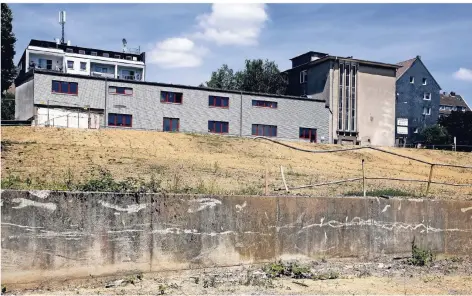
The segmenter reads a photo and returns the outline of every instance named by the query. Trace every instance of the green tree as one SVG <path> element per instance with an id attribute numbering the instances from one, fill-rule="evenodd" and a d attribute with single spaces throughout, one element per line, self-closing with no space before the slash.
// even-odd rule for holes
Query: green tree
<path id="1" fill-rule="evenodd" d="M 472 145 L 472 111 L 463 112 L 461 111 L 453 111 L 449 116 L 439 119 L 438 123 L 446 129 L 451 137 L 456 137 L 456 141 L 457 145 Z"/>
<path id="2" fill-rule="evenodd" d="M 1 95 L 2 105 L 1 103 L 2 110 L 1 114 L 3 119 L 14 119 L 14 102 L 11 97 L 7 97 L 6 92 L 13 82 L 16 75 L 16 68 L 13 62 L 15 52 L 14 48 L 16 39 L 12 31 L 12 13 L 7 4 L 1 2 Z"/>
<path id="3" fill-rule="evenodd" d="M 234 90 L 238 90 L 282 95 L 286 93 L 288 82 L 285 76 L 279 70 L 274 61 L 256 59 L 254 60 L 246 60 L 244 69 L 236 72 L 236 73 L 225 64 L 216 71 L 212 72 L 210 80 L 205 83 L 207 87 Z"/>
<path id="4" fill-rule="evenodd" d="M 445 144 L 449 144 L 449 136 L 448 132 L 446 128 L 437 124 L 436 125 L 430 126 L 425 128 L 421 130 L 420 134 L 420 138 L 424 141 L 425 144 L 436 145 Z"/>

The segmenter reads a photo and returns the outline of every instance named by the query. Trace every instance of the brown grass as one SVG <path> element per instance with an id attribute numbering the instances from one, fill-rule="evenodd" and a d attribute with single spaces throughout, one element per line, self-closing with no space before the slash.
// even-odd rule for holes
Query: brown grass
<path id="1" fill-rule="evenodd" d="M 104 129 L 100 130 L 84 130 L 34 127 L 2 127 L 2 142 L 11 144 L 2 153 L 2 179 L 15 176 L 32 181 L 24 188 L 44 188 L 57 189 L 69 178 L 77 182 L 85 180 L 100 168 L 107 168 L 118 181 L 130 177 L 149 179 L 152 174 L 160 179 L 164 188 L 180 191 L 186 188 L 200 193 L 255 194 L 263 192 L 266 164 L 269 171 L 269 193 L 274 193 L 273 189 L 283 187 L 279 166 L 284 166 L 289 186 L 293 186 L 362 176 L 361 169 L 361 160 L 365 158 L 366 176 L 427 179 L 430 168 L 426 165 L 380 152 L 367 150 L 324 154 L 312 154 L 298 151 L 265 141 L 241 138 L 206 135 L 145 131 Z M 472 166 L 472 154 L 448 151 L 388 148 L 398 153 L 428 161 Z M 437 167 L 434 172 L 433 181 L 472 184 L 472 170 Z M 402 190 L 417 196 L 424 194 L 426 184 L 392 181 L 368 181 L 368 189 L 390 188 Z M 455 199 L 471 199 L 472 187 L 452 187 L 432 184 L 429 197 Z M 360 181 L 347 184 L 326 186 L 292 193 L 316 195 L 335 195 L 362 190 Z M 310 149 L 335 149 L 341 146 L 290 142 L 293 146 Z"/>

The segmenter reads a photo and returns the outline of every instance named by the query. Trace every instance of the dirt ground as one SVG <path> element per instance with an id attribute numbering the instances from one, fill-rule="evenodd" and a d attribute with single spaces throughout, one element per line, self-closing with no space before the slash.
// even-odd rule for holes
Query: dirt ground
<path id="1" fill-rule="evenodd" d="M 15 189 L 34 189 L 67 190 L 65 184 L 87 180 L 100 169 L 108 169 L 117 181 L 130 177 L 149 180 L 154 175 L 163 189 L 176 192 L 215 194 L 262 194 L 265 187 L 266 167 L 268 172 L 267 179 L 269 194 L 286 194 L 273 189 L 284 188 L 279 167 L 284 166 L 288 187 L 358 177 L 362 177 L 361 160 L 365 160 L 366 177 L 389 177 L 428 180 L 429 167 L 421 163 L 376 151 L 366 150 L 337 153 L 315 154 L 297 151 L 267 141 L 245 138 L 149 131 L 103 129 L 99 130 L 87 130 L 33 127 L 2 127 L 2 184 Z M 417 149 L 387 148 L 400 154 L 434 162 L 465 165 L 472 165 L 472 153 Z M 360 193 L 363 185 L 359 181 L 337 185 L 332 185 L 294 191 L 290 194 L 326 196 Z M 410 196 L 422 196 L 426 187 L 426 183 L 418 183 L 380 180 L 369 180 L 366 185 L 368 191 L 385 188 L 400 190 Z M 472 169 L 460 169 L 435 167 L 432 181 L 472 184 Z M 454 187 L 432 184 L 429 197 L 449 199 L 472 199 L 472 187 Z M 314 150 L 339 149 L 340 145 L 332 145 L 289 142 L 293 146 Z"/>
<path id="2" fill-rule="evenodd" d="M 434 261 L 432 265 L 428 267 L 413 266 L 406 263 L 406 259 L 398 259 L 384 257 L 369 261 L 362 261 L 358 259 L 332 259 L 303 262 L 304 266 L 308 266 L 314 274 L 319 275 L 327 274 L 334 275 L 332 279 L 295 279 L 288 276 L 272 278 L 268 278 L 263 265 L 243 266 L 189 270 L 177 272 L 134 274 L 102 278 L 91 278 L 64 282 L 42 283 L 25 289 L 7 290 L 6 295 L 207 295 L 280 295 L 325 294 L 372 295 L 386 294 L 419 295 L 417 294 L 468 295 L 472 294 L 472 261 L 470 257 L 460 258 L 456 257 Z"/>

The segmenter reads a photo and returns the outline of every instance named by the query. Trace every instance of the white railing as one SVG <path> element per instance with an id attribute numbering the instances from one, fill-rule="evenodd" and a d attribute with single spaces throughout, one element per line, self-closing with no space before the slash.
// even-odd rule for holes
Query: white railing
<path id="1" fill-rule="evenodd" d="M 114 74 L 110 73 L 106 73 L 93 71 L 91 72 L 91 76 L 102 77 L 111 78 L 115 78 Z"/>

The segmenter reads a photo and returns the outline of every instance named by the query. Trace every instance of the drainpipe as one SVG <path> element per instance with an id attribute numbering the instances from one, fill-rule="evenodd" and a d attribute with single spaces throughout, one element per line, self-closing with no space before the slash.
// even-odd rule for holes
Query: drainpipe
<path id="1" fill-rule="evenodd" d="M 107 78 L 105 75 L 105 92 L 104 109 L 104 127 L 108 126 L 107 125 L 107 121 L 108 123 L 107 118 Z"/>
<path id="2" fill-rule="evenodd" d="M 242 137 L 242 127 L 243 113 L 242 115 L 243 109 L 243 102 L 242 91 L 240 91 L 240 137 Z"/>

